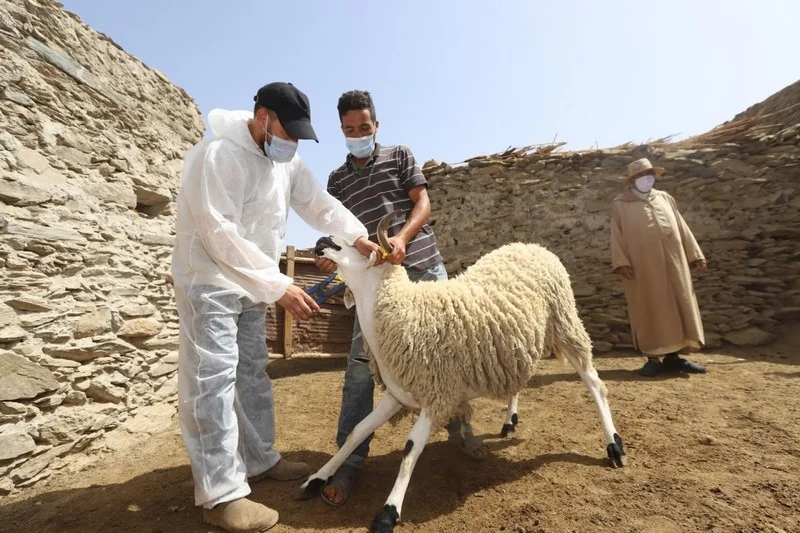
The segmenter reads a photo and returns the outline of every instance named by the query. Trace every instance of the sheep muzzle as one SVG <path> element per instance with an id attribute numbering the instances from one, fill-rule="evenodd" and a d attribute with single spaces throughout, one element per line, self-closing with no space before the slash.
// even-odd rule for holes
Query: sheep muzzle
<path id="1" fill-rule="evenodd" d="M 322 257 L 323 253 L 326 248 L 331 248 L 337 251 L 341 251 L 341 247 L 335 244 L 333 240 L 329 237 L 323 237 L 318 240 L 314 249 L 314 255 Z"/>

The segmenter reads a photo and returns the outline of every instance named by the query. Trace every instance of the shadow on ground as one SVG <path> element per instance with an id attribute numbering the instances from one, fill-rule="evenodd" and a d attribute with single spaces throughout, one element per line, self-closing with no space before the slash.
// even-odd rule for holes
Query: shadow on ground
<path id="1" fill-rule="evenodd" d="M 68 532 L 101 531 L 138 531 L 156 533 L 217 531 L 202 522 L 202 512 L 193 506 L 190 467 L 186 465 L 152 471 L 121 483 L 49 492 L 27 500 L 12 502 L 0 508 L 0 520 L 4 531 Z M 436 442 L 427 446 L 419 461 L 405 500 L 404 519 L 418 524 L 455 511 L 471 494 L 535 474 L 538 469 L 550 463 L 570 463 L 590 477 L 593 470 L 607 468 L 607 459 L 572 453 L 547 454 L 524 460 L 512 460 L 495 455 L 481 463 L 459 455 L 447 442 Z M 297 500 L 294 495 L 302 482 L 263 481 L 253 486 L 252 498 L 278 509 L 282 517 L 277 531 L 297 529 L 362 528 L 367 527 L 384 502 L 392 488 L 402 456 L 401 451 L 369 458 L 368 467 L 351 493 L 346 505 L 337 509 L 327 506 L 318 498 L 308 501 Z M 303 460 L 315 467 L 321 466 L 331 456 L 316 452 L 287 453 L 291 460 Z M 512 445 L 513 441 L 487 436 L 486 440 L 493 452 Z"/>

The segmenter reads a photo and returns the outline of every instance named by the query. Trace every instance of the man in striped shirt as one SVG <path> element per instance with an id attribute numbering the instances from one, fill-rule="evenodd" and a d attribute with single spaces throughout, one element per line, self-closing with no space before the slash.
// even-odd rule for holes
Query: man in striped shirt
<path id="1" fill-rule="evenodd" d="M 392 250 L 385 260 L 397 265 L 402 264 L 413 281 L 448 279 L 433 231 L 427 223 L 430 214 L 427 181 L 407 146 L 383 146 L 374 142 L 379 125 L 371 95 L 365 91 L 349 91 L 340 97 L 337 108 L 349 153 L 344 164 L 330 174 L 326 190 L 347 208 L 366 226 L 371 242 L 376 243 L 376 231 L 379 220 L 392 211 L 405 211 L 409 214 L 395 222 L 389 229 Z M 344 382 L 341 410 L 336 442 L 340 448 L 356 425 L 370 413 L 373 407 L 373 384 L 357 317 Z M 369 451 L 370 436 L 351 455 L 323 489 L 322 499 L 328 504 L 338 506 L 344 503 L 356 478 L 360 472 Z M 448 424 L 449 440 L 473 458 L 482 459 L 489 453 L 486 445 L 474 435 L 470 426 L 457 417 Z M 317 265 L 326 272 L 334 272 L 336 265 L 324 258 L 317 258 Z"/>

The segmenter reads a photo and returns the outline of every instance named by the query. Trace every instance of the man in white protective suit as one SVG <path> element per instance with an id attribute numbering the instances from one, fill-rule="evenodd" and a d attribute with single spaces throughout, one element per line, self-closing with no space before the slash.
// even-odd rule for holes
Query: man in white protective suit
<path id="1" fill-rule="evenodd" d="M 290 480 L 306 476 L 309 465 L 284 460 L 274 446 L 275 434 L 272 384 L 266 370 L 268 359 L 265 328 L 267 304 L 276 302 L 299 320 L 309 320 L 319 309 L 315 302 L 278 269 L 289 206 L 315 230 L 340 237 L 367 256 L 380 247 L 368 240 L 364 225 L 321 186 L 296 154 L 298 139 L 317 139 L 310 120 L 310 106 L 306 95 L 289 83 L 271 83 L 258 90 L 253 112 L 212 110 L 207 119 L 214 136 L 194 146 L 186 155 L 177 209 L 177 233 L 172 265 L 180 328 L 178 391 L 180 425 L 193 472 L 196 505 L 203 507 L 204 521 L 231 532 L 267 530 L 278 522 L 278 512 L 248 499 L 250 484 L 263 479 Z"/>

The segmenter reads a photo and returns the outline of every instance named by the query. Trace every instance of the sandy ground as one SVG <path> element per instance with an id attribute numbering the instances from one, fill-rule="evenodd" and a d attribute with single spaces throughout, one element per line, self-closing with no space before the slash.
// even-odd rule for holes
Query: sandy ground
<path id="1" fill-rule="evenodd" d="M 693 359 L 709 365 L 710 373 L 703 376 L 671 376 L 648 381 L 635 374 L 643 359 L 632 353 L 612 353 L 595 357 L 596 365 L 608 387 L 614 419 L 627 445 L 630 462 L 626 469 L 610 469 L 595 408 L 577 376 L 554 359 L 544 360 L 540 372 L 521 396 L 518 438 L 506 441 L 497 435 L 504 419 L 501 402 L 477 400 L 474 424 L 493 452 L 483 464 L 467 459 L 446 442 L 445 431 L 436 432 L 420 459 L 406 498 L 400 532 L 688 532 L 800 532 L 800 335 L 789 329 L 780 343 L 764 348 L 711 350 Z M 142 446 L 104 457 L 77 473 L 62 473 L 20 495 L 0 500 L 0 530 L 12 532 L 198 532 L 217 531 L 203 524 L 200 511 L 193 507 L 190 469 L 177 429 L 153 437 Z M 333 454 L 344 359 L 298 359 L 272 362 L 269 370 L 275 381 L 280 445 L 286 456 L 319 467 Z M 396 426 L 379 428 L 365 472 L 344 508 L 332 509 L 319 500 L 298 501 L 293 498 L 299 482 L 263 482 L 254 486 L 252 497 L 280 510 L 282 520 L 273 532 L 363 531 L 381 506 L 393 484 L 412 419 L 407 417 Z"/>

